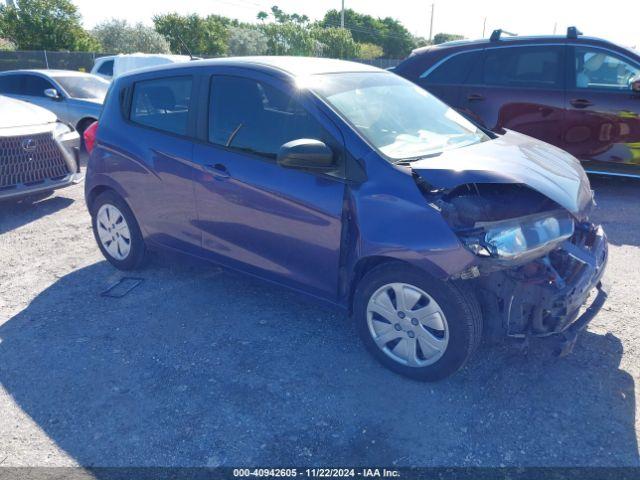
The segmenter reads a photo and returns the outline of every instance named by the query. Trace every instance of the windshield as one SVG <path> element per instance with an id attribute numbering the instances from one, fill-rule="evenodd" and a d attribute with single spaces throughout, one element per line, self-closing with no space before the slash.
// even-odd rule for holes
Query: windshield
<path id="1" fill-rule="evenodd" d="M 87 76 L 54 77 L 55 79 L 69 95 L 71 98 L 84 99 L 96 99 L 103 100 L 109 87 L 109 82 L 97 77 L 87 75 Z"/>
<path id="2" fill-rule="evenodd" d="M 367 73 L 346 73 L 321 75 L 305 80 L 311 90 L 319 95 L 327 102 L 382 154 L 392 161 L 409 160 L 439 153 L 448 149 L 457 148 L 488 140 L 488 136 L 481 130 L 445 104 L 414 84 L 396 75 L 384 72 L 371 72 Z"/>

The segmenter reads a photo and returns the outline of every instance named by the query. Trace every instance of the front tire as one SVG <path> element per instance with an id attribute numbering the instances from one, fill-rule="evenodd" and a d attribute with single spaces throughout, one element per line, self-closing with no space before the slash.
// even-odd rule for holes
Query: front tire
<path id="1" fill-rule="evenodd" d="M 138 224 L 132 212 L 124 200 L 113 191 L 105 191 L 96 198 L 92 206 L 92 224 L 94 236 L 103 255 L 112 265 L 121 270 L 134 270 L 143 265 L 147 255 L 147 250 Z"/>
<path id="2" fill-rule="evenodd" d="M 437 280 L 418 269 L 401 263 L 391 262 L 379 266 L 367 273 L 358 285 L 354 297 L 354 316 L 359 334 L 368 350 L 384 365 L 395 372 L 414 379 L 426 381 L 436 381 L 451 375 L 464 366 L 479 344 L 482 330 L 482 321 L 479 304 L 474 294 L 465 286 Z"/>

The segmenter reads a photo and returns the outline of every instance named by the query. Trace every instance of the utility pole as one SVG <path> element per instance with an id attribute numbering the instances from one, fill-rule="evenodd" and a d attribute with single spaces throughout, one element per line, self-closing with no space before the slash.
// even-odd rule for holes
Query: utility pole
<path id="1" fill-rule="evenodd" d="M 434 17 L 435 3 L 432 3 L 431 8 L 431 17 L 430 21 L 429 38 L 429 42 L 431 42 L 433 38 L 433 27 Z"/>
<path id="2" fill-rule="evenodd" d="M 482 36 L 483 40 L 485 38 L 486 28 L 487 18 L 485 15 L 484 20 L 483 27 Z"/>
<path id="3" fill-rule="evenodd" d="M 342 0 L 341 17 L 341 28 L 344 29 L 345 27 L 345 13 L 344 0 Z"/>
<path id="4" fill-rule="evenodd" d="M 557 22 L 554 23 L 553 35 L 556 35 L 557 27 Z"/>

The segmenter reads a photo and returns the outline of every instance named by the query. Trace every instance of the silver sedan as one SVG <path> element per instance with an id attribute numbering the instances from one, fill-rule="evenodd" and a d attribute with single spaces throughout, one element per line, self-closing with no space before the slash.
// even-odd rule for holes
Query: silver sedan
<path id="1" fill-rule="evenodd" d="M 110 83 L 97 76 L 81 72 L 62 70 L 17 70 L 0 73 L 0 94 L 28 102 L 47 109 L 56 114 L 59 120 L 74 127 L 81 135 L 88 126 L 99 117 L 108 88 Z"/>

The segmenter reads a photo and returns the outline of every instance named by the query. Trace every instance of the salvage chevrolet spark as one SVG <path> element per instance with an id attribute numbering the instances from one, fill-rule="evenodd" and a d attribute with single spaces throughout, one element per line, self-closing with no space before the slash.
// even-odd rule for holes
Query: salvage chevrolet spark
<path id="1" fill-rule="evenodd" d="M 91 151 L 86 181 L 86 199 L 99 249 L 115 267 L 125 270 L 140 267 L 150 249 L 165 248 L 180 251 L 258 276 L 340 306 L 351 313 L 366 347 L 388 368 L 414 378 L 433 381 L 447 376 L 464 366 L 483 336 L 527 339 L 532 336 L 554 336 L 565 353 L 607 297 L 600 280 L 607 260 L 607 242 L 602 229 L 587 219 L 594 204 L 589 182 L 580 164 L 570 154 L 521 134 L 485 132 L 421 89 L 394 74 L 364 65 L 327 59 L 270 57 L 208 60 L 136 72 L 114 80 L 99 123 L 84 134 Z"/>

